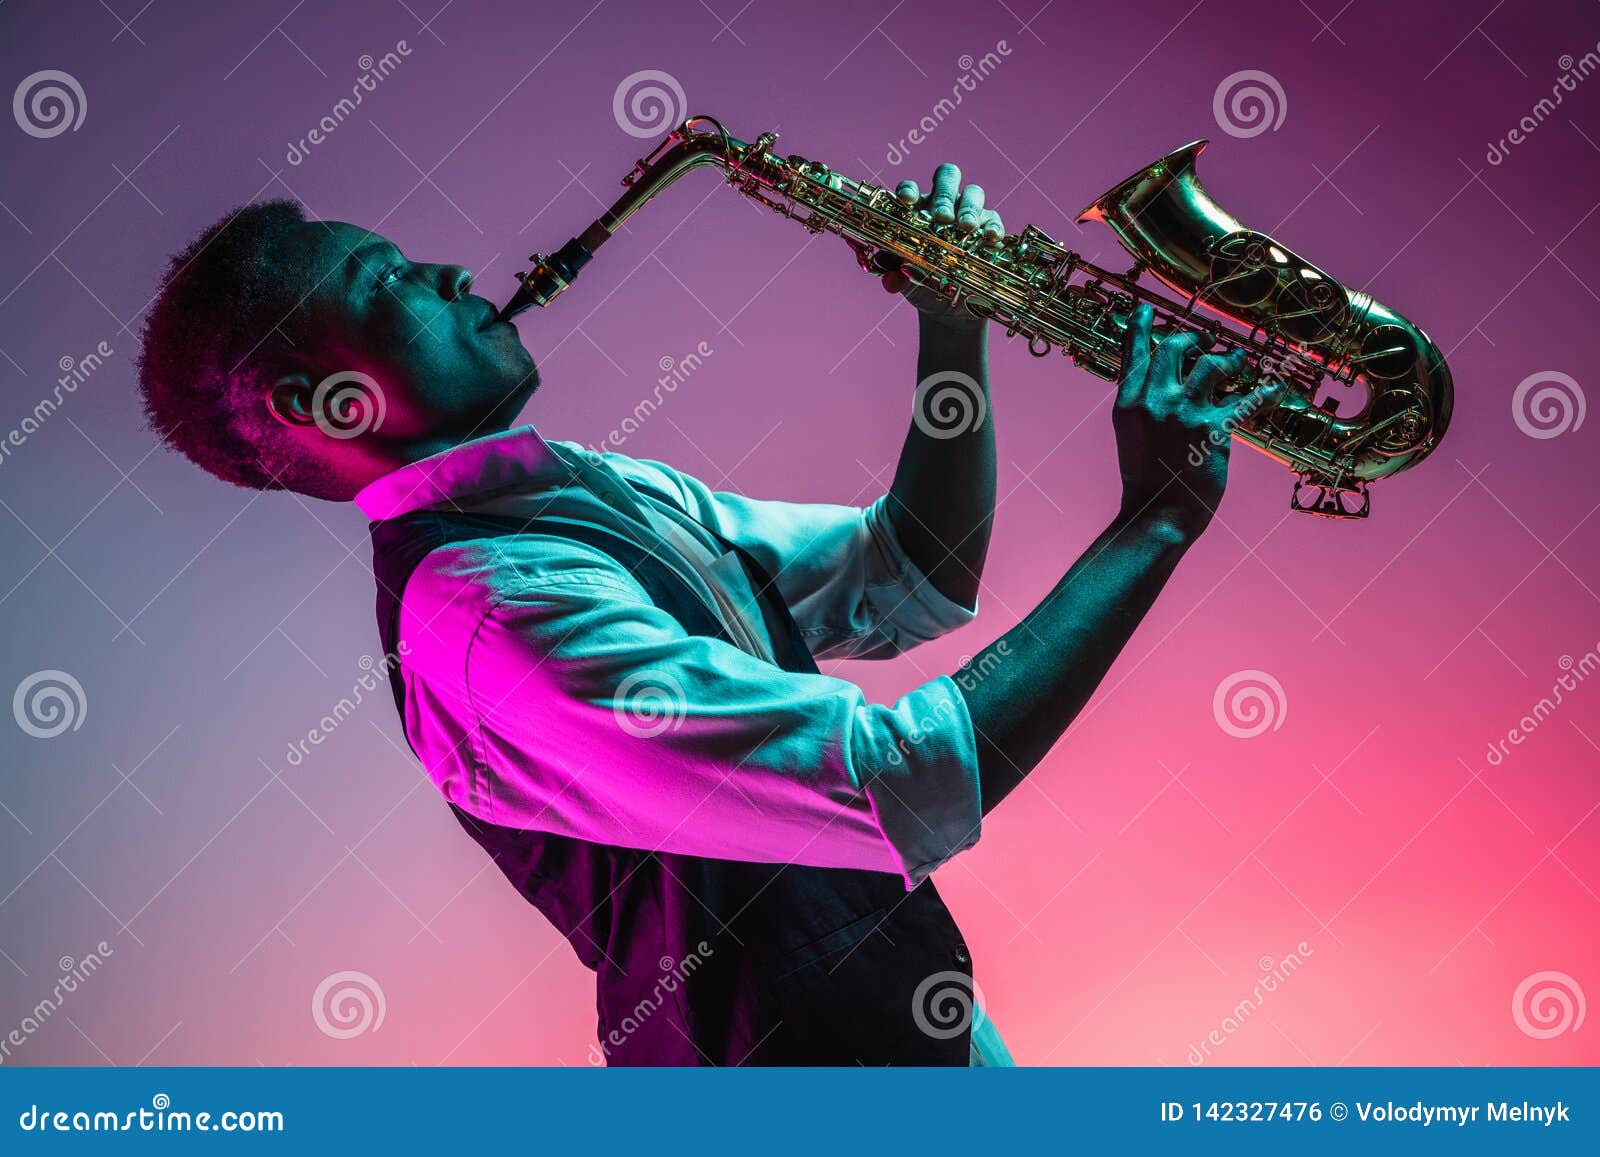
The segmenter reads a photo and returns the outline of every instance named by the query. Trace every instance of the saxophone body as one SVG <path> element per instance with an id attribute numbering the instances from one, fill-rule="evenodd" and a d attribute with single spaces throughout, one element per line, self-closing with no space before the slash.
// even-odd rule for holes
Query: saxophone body
<path id="1" fill-rule="evenodd" d="M 851 180 L 814 161 L 772 154 L 775 133 L 748 143 L 731 136 L 711 117 L 687 119 L 623 179 L 624 193 L 605 214 L 554 254 L 539 254 L 500 316 L 508 318 L 533 305 L 547 305 L 636 210 L 687 172 L 707 165 L 721 168 L 729 185 L 815 233 L 831 232 L 849 244 L 862 268 L 877 275 L 896 267 L 976 316 L 990 319 L 1041 357 L 1058 350 L 1098 377 L 1114 382 L 1121 376 L 1123 335 L 1130 315 L 1141 300 L 1153 306 L 1156 335 L 1194 330 L 1217 352 L 1243 348 L 1248 362 L 1228 389 L 1240 392 L 1270 378 L 1284 383 L 1275 403 L 1248 412 L 1230 432 L 1295 472 L 1291 508 L 1328 517 L 1361 518 L 1370 513 L 1369 483 L 1410 468 L 1431 453 L 1449 425 L 1453 395 L 1451 376 L 1439 350 L 1420 328 L 1363 292 L 1352 291 L 1269 236 L 1245 228 L 1207 195 L 1194 170 L 1205 140 L 1181 147 L 1115 186 L 1077 217 L 1105 223 L 1134 260 L 1131 269 L 1118 273 L 1093 265 L 1031 224 L 991 245 L 901 203 L 892 191 Z"/>

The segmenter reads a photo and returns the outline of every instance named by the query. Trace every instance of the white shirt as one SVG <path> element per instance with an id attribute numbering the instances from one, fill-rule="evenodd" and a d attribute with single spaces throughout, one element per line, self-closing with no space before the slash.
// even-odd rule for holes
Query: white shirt
<path id="1" fill-rule="evenodd" d="M 687 634 L 611 556 L 559 536 L 528 534 L 451 544 L 429 554 L 404 588 L 400 619 L 407 735 L 446 799 L 486 822 L 632 848 L 718 858 L 900 873 L 910 888 L 980 837 L 981 816 L 974 733 L 965 702 L 949 677 L 937 677 L 888 706 L 869 704 L 856 684 L 828 675 L 785 671 L 773 662 L 772 646 L 743 570 L 706 528 L 750 552 L 772 576 L 815 657 L 889 658 L 972 620 L 976 612 L 941 595 L 905 555 L 881 499 L 866 508 L 756 500 L 710 488 L 664 464 L 545 441 L 530 425 L 476 439 L 398 469 L 363 488 L 354 501 L 370 519 L 387 519 L 423 507 L 582 521 L 623 535 L 668 565 L 692 586 L 736 643 Z M 638 480 L 682 504 L 680 512 L 640 498 L 625 479 Z"/>

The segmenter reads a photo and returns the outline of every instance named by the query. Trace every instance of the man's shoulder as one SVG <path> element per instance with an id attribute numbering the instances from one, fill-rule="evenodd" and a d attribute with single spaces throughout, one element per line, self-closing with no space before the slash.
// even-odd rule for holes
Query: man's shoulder
<path id="1" fill-rule="evenodd" d="M 551 443 L 569 453 L 583 456 L 586 461 L 627 481 L 664 494 L 681 507 L 688 509 L 690 504 L 695 501 L 692 476 L 663 461 L 649 458 L 636 458 L 617 451 L 599 451 L 568 440 Z"/>
<path id="2" fill-rule="evenodd" d="M 643 597 L 643 590 L 620 562 L 598 547 L 554 533 L 554 527 L 535 527 L 529 532 L 468 538 L 440 545 L 423 558 L 410 577 L 402 597 L 404 614 L 456 628 L 471 629 L 498 605 L 513 600 L 546 596 L 555 601 L 564 596 Z"/>

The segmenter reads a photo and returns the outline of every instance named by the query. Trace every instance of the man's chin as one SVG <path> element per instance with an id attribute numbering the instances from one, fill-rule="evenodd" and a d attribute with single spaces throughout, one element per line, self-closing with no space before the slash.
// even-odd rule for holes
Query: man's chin
<path id="1" fill-rule="evenodd" d="M 500 399 L 485 417 L 483 425 L 490 428 L 501 429 L 510 428 L 515 422 L 523 408 L 539 388 L 541 381 L 537 366 L 529 355 L 524 367 L 500 392 Z"/>
<path id="2" fill-rule="evenodd" d="M 513 350 L 507 350 L 504 359 L 505 363 L 502 376 L 516 382 L 526 395 L 538 387 L 539 373 L 535 359 L 525 346 L 518 342 Z"/>

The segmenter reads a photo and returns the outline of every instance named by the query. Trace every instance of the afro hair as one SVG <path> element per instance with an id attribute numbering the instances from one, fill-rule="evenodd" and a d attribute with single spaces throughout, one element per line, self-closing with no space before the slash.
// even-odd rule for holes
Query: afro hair
<path id="1" fill-rule="evenodd" d="M 308 221 L 299 203 L 279 199 L 240 206 L 213 224 L 174 257 L 143 327 L 137 377 L 148 424 L 164 442 L 219 479 L 254 490 L 286 489 L 315 494 L 320 470 L 294 456 L 260 398 L 279 374 L 293 343 L 286 330 L 305 289 L 306 276 L 287 241 Z"/>

